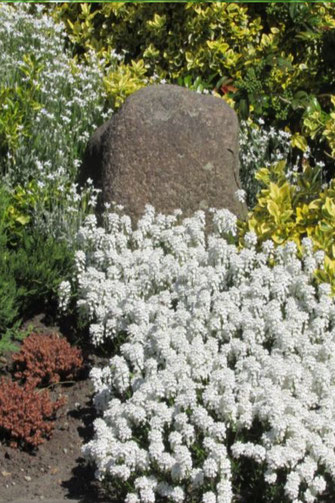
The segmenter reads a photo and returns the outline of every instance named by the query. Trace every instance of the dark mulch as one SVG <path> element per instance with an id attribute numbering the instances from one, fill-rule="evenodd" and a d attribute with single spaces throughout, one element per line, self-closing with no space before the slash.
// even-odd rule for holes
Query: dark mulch
<path id="1" fill-rule="evenodd" d="M 96 417 L 95 409 L 92 404 L 93 387 L 88 375 L 90 368 L 105 363 L 107 359 L 97 356 L 85 356 L 85 367 L 77 382 L 71 385 L 56 385 L 50 395 L 54 398 L 60 394 L 67 396 L 67 404 L 58 410 L 52 437 L 39 446 L 33 453 L 9 447 L 5 442 L 0 440 L 0 501 L 9 502 L 22 498 L 40 500 L 49 498 L 62 499 L 75 499 L 87 503 L 108 501 L 108 497 L 94 477 L 94 467 L 88 465 L 82 456 L 81 451 L 82 445 L 90 440 L 93 434 L 93 422 Z M 0 375 L 11 375 L 11 354 L 6 354 L 1 358 L 0 367 Z M 43 324 L 43 315 L 31 319 L 26 325 L 30 324 L 34 325 L 34 331 L 48 331 L 59 327 L 49 327 Z"/>

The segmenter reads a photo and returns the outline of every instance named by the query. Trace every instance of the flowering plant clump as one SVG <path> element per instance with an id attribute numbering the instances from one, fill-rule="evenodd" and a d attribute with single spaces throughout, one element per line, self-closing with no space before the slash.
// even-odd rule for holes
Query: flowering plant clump
<path id="1" fill-rule="evenodd" d="M 257 237 L 250 231 L 245 238 L 246 248 L 239 251 L 233 242 L 236 231 L 236 219 L 228 210 L 213 210 L 214 233 L 205 238 L 205 217 L 202 211 L 180 222 L 180 211 L 169 216 L 157 215 L 150 206 L 133 232 L 129 217 L 111 213 L 106 216 L 106 228 L 97 228 L 94 217 L 89 217 L 77 236 L 83 248 L 77 255 L 79 308 L 91 319 L 90 335 L 96 345 L 123 334 L 123 342 L 107 367 L 90 371 L 96 393 L 94 402 L 101 416 L 95 420 L 95 436 L 83 449 L 85 456 L 97 466 L 96 476 L 106 483 L 119 481 L 125 492 L 124 503 L 150 503 L 161 500 L 176 502 L 231 503 L 236 495 L 239 465 L 245 458 L 260 467 L 265 488 L 276 489 L 281 485 L 286 499 L 293 503 L 317 501 L 330 479 L 335 480 L 335 412 L 333 404 L 335 377 L 335 304 L 327 284 L 316 287 L 313 282 L 313 270 L 324 260 L 320 253 L 314 254 L 309 239 L 303 241 L 305 251 L 302 260 L 298 259 L 294 242 L 276 249 L 271 241 L 264 242 L 262 252 L 256 252 Z M 69 284 L 63 284 L 61 300 L 64 308 L 69 294 Z"/>
<path id="2" fill-rule="evenodd" d="M 64 238 L 70 243 L 82 220 L 82 216 L 93 210 L 97 202 L 98 192 L 91 184 L 81 190 L 75 183 L 82 156 L 90 136 L 99 124 L 113 114 L 103 83 L 104 73 L 101 60 L 92 53 L 89 64 L 78 63 L 69 47 L 64 24 L 55 22 L 44 12 L 43 6 L 18 3 L 0 5 L 0 65 L 1 71 L 0 94 L 1 113 L 0 132 L 0 146 L 2 150 L 0 168 L 4 176 L 3 180 L 8 186 L 13 195 L 13 212 L 17 214 L 19 223 L 30 223 L 37 229 L 56 238 Z"/>
<path id="3" fill-rule="evenodd" d="M 2 377 L 0 383 L 0 434 L 9 440 L 11 447 L 17 447 L 21 445 L 24 447 L 35 447 L 44 442 L 45 438 L 50 437 L 55 424 L 50 420 L 55 413 L 65 402 L 65 398 L 60 398 L 55 402 L 51 401 L 47 390 L 38 391 L 34 390 L 35 381 L 27 381 L 23 387 L 7 378 Z"/>
<path id="4" fill-rule="evenodd" d="M 262 178 L 265 172 L 270 174 L 268 176 L 273 182 L 276 176 L 276 166 L 279 162 L 284 166 L 283 173 L 283 183 L 287 182 L 291 184 L 297 185 L 297 176 L 302 167 L 304 172 L 311 158 L 311 149 L 306 145 L 301 145 L 299 141 L 302 137 L 297 134 L 294 135 L 286 130 L 277 130 L 273 127 L 267 128 L 261 118 L 253 123 L 250 118 L 248 121 L 241 121 L 241 125 L 239 141 L 240 155 L 240 176 L 242 185 L 247 194 L 246 200 L 249 210 L 255 207 L 264 182 Z M 314 159 L 317 165 L 313 168 L 314 182 L 319 179 L 323 181 L 322 171 L 325 166 L 324 162 Z M 293 152 L 293 147 L 297 147 L 304 152 L 294 159 Z M 306 179 L 305 188 L 310 187 Z"/>
<path id="5" fill-rule="evenodd" d="M 298 168 L 298 166 L 293 166 L 289 161 L 292 156 L 292 147 L 290 143 L 292 135 L 284 130 L 276 130 L 274 127 L 266 128 L 262 119 L 255 122 L 250 121 L 241 121 L 241 126 L 239 139 L 240 159 L 240 176 L 242 185 L 247 193 L 247 202 L 248 208 L 253 208 L 256 203 L 256 197 L 261 188 L 261 184 L 255 177 L 256 172 L 262 167 L 268 167 L 282 160 L 288 161 L 287 173 Z"/>
<path id="6" fill-rule="evenodd" d="M 44 385 L 56 383 L 63 379 L 74 378 L 83 364 L 83 360 L 81 350 L 75 347 L 71 347 L 68 341 L 56 334 L 30 334 L 23 342 L 20 352 L 12 355 L 14 363 L 14 377 L 28 381 L 34 380 L 35 384 L 44 384 Z"/>

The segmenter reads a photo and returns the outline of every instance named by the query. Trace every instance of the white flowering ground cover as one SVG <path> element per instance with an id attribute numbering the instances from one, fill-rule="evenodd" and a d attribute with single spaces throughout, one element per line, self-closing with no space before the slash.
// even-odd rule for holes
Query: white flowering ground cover
<path id="1" fill-rule="evenodd" d="M 303 260 L 297 259 L 295 243 L 274 249 L 272 242 L 265 242 L 262 252 L 255 251 L 256 236 L 250 232 L 246 237 L 247 247 L 239 251 L 233 243 L 237 219 L 226 210 L 213 210 L 214 231 L 207 239 L 204 232 L 205 216 L 201 210 L 183 221 L 179 211 L 170 216 L 157 215 L 150 205 L 135 230 L 131 229 L 130 217 L 117 213 L 106 214 L 105 228 L 97 228 L 95 217 L 89 216 L 77 236 L 82 249 L 77 254 L 77 276 L 74 281 L 78 290 L 78 309 L 90 319 L 90 337 L 96 346 L 110 340 L 119 341 L 117 352 L 105 368 L 94 368 L 91 372 L 96 394 L 93 401 L 101 416 L 94 422 L 95 436 L 83 449 L 85 457 L 97 467 L 96 476 L 108 486 L 120 488 L 120 501 L 127 503 L 151 503 L 156 501 L 222 503 L 237 502 L 237 481 L 243 462 L 257 466 L 268 492 L 282 490 L 282 501 L 296 503 L 317 501 L 335 478 L 335 304 L 328 285 L 314 286 L 313 271 L 324 257 L 320 252 L 314 254 L 309 239 L 304 240 L 305 254 Z M 64 309 L 70 297 L 71 286 L 64 282 L 60 299 Z"/>

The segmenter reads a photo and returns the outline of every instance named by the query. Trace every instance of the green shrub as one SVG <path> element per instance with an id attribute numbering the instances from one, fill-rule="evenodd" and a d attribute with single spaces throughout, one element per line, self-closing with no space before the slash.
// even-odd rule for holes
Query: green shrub
<path id="1" fill-rule="evenodd" d="M 297 245 L 301 257 L 303 247 L 302 242 L 303 238 L 308 237 L 312 240 L 315 249 L 321 251 L 325 254 L 323 268 L 314 271 L 319 282 L 329 282 L 335 295 L 335 246 L 334 242 L 335 230 L 335 179 L 328 185 L 322 185 L 321 169 L 313 168 L 306 162 L 302 173 L 292 173 L 293 181 L 287 179 L 285 161 L 281 161 L 273 167 L 260 169 L 255 176 L 262 183 L 263 188 L 257 196 L 257 202 L 253 210 L 249 212 L 246 222 L 239 222 L 240 234 L 240 247 L 244 246 L 244 237 L 247 231 L 253 231 L 258 235 L 259 248 L 264 241 L 271 239 L 276 245 L 282 245 L 289 241 L 294 241 Z"/>
<path id="2" fill-rule="evenodd" d="M 66 243 L 50 238 L 46 239 L 43 235 L 36 232 L 25 232 L 18 248 L 14 250 L 5 247 L 1 248 L 0 269 L 0 352 L 4 350 L 12 336 L 8 331 L 19 327 L 14 323 L 20 320 L 26 320 L 35 315 L 43 312 L 51 319 L 56 320 L 58 304 L 57 295 L 59 284 L 68 277 L 73 265 L 73 253 Z"/>
<path id="3" fill-rule="evenodd" d="M 32 232 L 24 234 L 19 248 L 11 253 L 8 260 L 8 266 L 15 279 L 17 286 L 23 292 L 18 297 L 20 311 L 27 316 L 31 316 L 40 312 L 52 312 L 57 306 L 57 295 L 58 287 L 61 282 L 69 273 L 73 264 L 73 252 L 64 241 L 59 241 L 52 238 L 45 238 L 45 236 L 36 232 Z"/>
<path id="4" fill-rule="evenodd" d="M 4 187 L 0 186 L 0 340 L 2 334 L 18 319 L 19 311 L 17 303 L 17 298 L 23 291 L 18 291 L 15 279 L 8 266 L 8 259 L 10 252 L 7 247 L 8 236 L 6 230 L 8 225 L 6 215 L 6 211 L 9 204 L 9 197 L 7 192 Z"/>
<path id="5" fill-rule="evenodd" d="M 38 231 L 33 229 L 30 225 L 24 226 L 15 235 L 15 243 L 10 239 L 12 230 L 16 223 L 15 213 L 9 211 L 12 206 L 12 197 L 8 189 L 0 185 L 0 352 L 8 349 L 13 335 L 17 337 L 17 330 L 22 319 L 26 319 L 43 311 L 55 317 L 58 303 L 57 298 L 58 287 L 62 280 L 67 278 L 73 268 L 73 250 L 66 241 L 46 236 Z"/>
<path id="6" fill-rule="evenodd" d="M 222 96 L 237 110 L 241 120 L 263 118 L 267 124 L 279 130 L 287 124 L 292 134 L 299 133 L 295 139 L 298 147 L 307 148 L 307 139 L 314 157 L 325 161 L 327 170 L 332 170 L 335 147 L 334 105 L 332 96 L 335 80 L 335 66 L 331 64 L 335 46 L 335 8 L 334 4 L 302 2 L 283 3 L 271 2 L 267 4 L 251 3 L 247 4 L 216 2 L 177 4 L 171 3 L 121 3 L 89 4 L 67 3 L 47 6 L 56 18 L 64 20 L 69 37 L 79 59 L 89 60 L 89 51 L 94 51 L 105 59 L 107 74 L 105 81 L 107 91 L 119 105 L 127 95 L 145 82 L 164 80 L 195 88 L 214 90 Z M 122 60 L 122 64 L 108 75 L 110 64 L 117 54 Z M 140 82 L 135 85 L 132 73 L 134 67 L 141 68 Z M 123 85 L 114 85 L 119 78 Z"/>

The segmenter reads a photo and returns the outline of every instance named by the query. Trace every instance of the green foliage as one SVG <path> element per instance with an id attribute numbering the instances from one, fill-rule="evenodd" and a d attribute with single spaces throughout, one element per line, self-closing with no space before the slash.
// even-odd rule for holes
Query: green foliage
<path id="1" fill-rule="evenodd" d="M 294 158 L 292 145 L 301 140 L 295 135 L 293 136 L 285 130 L 277 130 L 272 127 L 269 128 L 264 125 L 264 121 L 261 120 L 257 123 L 250 121 L 241 121 L 240 126 L 239 150 L 240 156 L 240 177 L 242 186 L 246 193 L 246 202 L 249 209 L 253 208 L 257 201 L 257 195 L 261 187 L 261 181 L 257 180 L 255 175 L 260 168 L 268 167 L 283 159 L 287 160 L 286 172 L 288 175 L 298 169 L 297 159 Z"/>
<path id="2" fill-rule="evenodd" d="M 12 352 L 16 352 L 20 350 L 20 346 L 15 343 L 22 341 L 31 334 L 33 326 L 31 325 L 26 329 L 24 330 L 20 328 L 21 320 L 18 320 L 11 328 L 7 328 L 0 340 L 0 354 L 8 351 Z"/>
<path id="3" fill-rule="evenodd" d="M 334 242 L 335 230 L 335 178 L 326 187 L 322 187 L 321 173 L 306 163 L 302 173 L 295 173 L 294 184 L 288 181 L 285 172 L 285 161 L 281 161 L 270 169 L 266 168 L 260 169 L 256 175 L 257 179 L 265 186 L 257 196 L 257 204 L 249 214 L 246 222 L 239 222 L 240 234 L 240 246 L 244 246 L 244 236 L 246 232 L 251 231 L 255 232 L 259 239 L 259 245 L 268 239 L 272 239 L 277 246 L 289 241 L 295 241 L 299 251 L 302 255 L 303 248 L 302 239 L 306 237 L 311 239 L 315 249 L 325 252 L 324 267 L 316 271 L 316 278 L 321 282 L 325 282 L 331 285 L 333 294 L 335 294 L 335 246 Z"/>
<path id="4" fill-rule="evenodd" d="M 20 138 L 25 137 L 29 138 L 33 127 L 32 112 L 39 110 L 42 106 L 35 97 L 40 87 L 38 80 L 43 66 L 34 54 L 23 54 L 23 62 L 17 66 L 18 77 L 17 81 L 0 87 L 0 107 L 1 111 L 0 124 L 0 152 L 2 156 L 14 161 L 16 151 L 19 146 Z M 5 171 L 5 165 L 0 162 L 0 166 L 3 172 Z"/>
<path id="5" fill-rule="evenodd" d="M 20 232 L 16 232 L 15 247 L 10 239 L 13 228 L 16 224 L 15 212 L 11 211 L 12 205 L 11 196 L 6 188 L 1 185 L 0 190 L 0 352 L 8 348 L 13 337 L 17 332 L 21 319 L 30 317 L 41 312 L 55 314 L 58 303 L 57 299 L 58 287 L 61 281 L 70 276 L 73 265 L 73 250 L 63 241 L 46 236 L 28 226 L 20 228 Z"/>
<path id="6" fill-rule="evenodd" d="M 146 69 L 142 60 L 137 62 L 133 61 L 130 65 L 125 65 L 124 63 L 120 63 L 116 69 L 113 65 L 112 69 L 108 70 L 103 80 L 107 94 L 112 97 L 113 108 L 119 108 L 121 105 L 129 95 L 147 85 L 148 81 L 146 77 Z"/>
<path id="7" fill-rule="evenodd" d="M 6 278 L 4 268 L 1 262 L 0 267 L 0 333 L 3 334 L 7 331 L 8 327 L 11 327 L 18 318 L 18 307 L 16 303 L 17 295 L 16 285 L 15 280 L 13 277 Z M 7 334 L 6 342 L 8 340 L 9 334 Z M 0 346 L 0 352 L 4 349 Z M 0 343 L 1 345 L 2 340 L 0 338 Z"/>
<path id="8" fill-rule="evenodd" d="M 55 318 L 58 304 L 58 288 L 61 281 L 69 277 L 73 263 L 73 254 L 65 242 L 60 242 L 52 238 L 47 239 L 42 235 L 35 232 L 23 234 L 20 246 L 15 251 L 4 247 L 1 251 L 0 266 L 0 339 L 8 329 L 19 328 L 13 324 L 20 319 L 27 319 L 36 314 L 43 312 Z M 4 343 L 13 335 L 7 334 Z M 0 341 L 0 351 L 2 350 Z"/>
<path id="9" fill-rule="evenodd" d="M 10 253 L 7 247 L 6 218 L 5 214 L 9 203 L 9 197 L 6 191 L 3 187 L 0 187 L 0 336 L 18 319 L 19 311 L 16 301 L 19 294 L 23 293 L 18 291 L 15 279 L 8 269 L 8 258 Z"/>
<path id="10" fill-rule="evenodd" d="M 36 314 L 36 310 L 39 312 L 52 312 L 57 306 L 57 294 L 59 285 L 63 279 L 67 277 L 71 270 L 73 263 L 73 254 L 66 243 L 50 238 L 46 238 L 42 235 L 36 232 L 25 233 L 18 249 L 10 254 L 8 261 L 8 268 L 15 278 L 17 286 L 23 292 L 18 296 L 18 300 L 21 312 L 28 316 Z"/>
<path id="11" fill-rule="evenodd" d="M 298 132 L 300 140 L 295 146 L 306 149 L 308 140 L 314 156 L 325 162 L 327 169 L 331 170 L 335 143 L 334 108 L 331 95 L 335 80 L 335 67 L 332 63 L 335 46 L 335 8 L 334 4 L 301 2 L 281 3 L 276 2 L 243 4 L 222 2 L 192 3 L 171 3 L 147 4 L 135 3 L 67 4 L 48 6 L 55 17 L 63 19 L 78 58 L 89 59 L 89 50 L 94 50 L 104 59 L 107 69 L 116 52 L 122 59 L 122 64 L 113 70 L 107 79 L 112 83 L 106 87 L 119 105 L 129 93 L 146 84 L 162 79 L 201 91 L 213 89 L 235 108 L 241 119 L 251 118 L 255 120 L 260 117 L 277 129 L 282 129 L 285 123 L 293 134 Z M 141 68 L 140 80 L 135 83 L 131 73 L 134 67 Z M 126 66 L 129 70 L 128 82 L 121 77 L 127 75 Z M 122 86 L 114 85 L 117 80 L 122 79 Z"/>
<path id="12" fill-rule="evenodd" d="M 8 198 L 9 196 L 8 204 L 4 210 L 3 217 L 4 215 L 4 221 L 7 237 L 8 245 L 15 247 L 18 241 L 23 238 L 24 229 L 31 221 L 31 213 L 36 201 L 36 199 L 31 190 L 33 186 L 33 182 L 29 182 L 28 191 L 19 185 L 10 193 L 8 190 Z"/>

